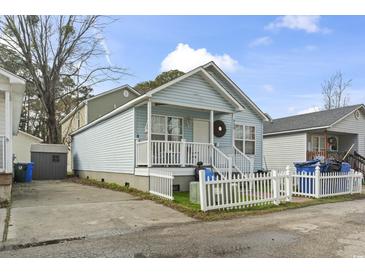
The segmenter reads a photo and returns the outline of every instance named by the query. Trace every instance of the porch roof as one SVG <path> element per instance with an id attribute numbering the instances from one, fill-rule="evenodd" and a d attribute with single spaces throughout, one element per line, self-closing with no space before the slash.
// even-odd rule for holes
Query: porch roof
<path id="1" fill-rule="evenodd" d="M 319 111 L 311 113 L 305 114 L 286 117 L 272 120 L 272 122 L 264 122 L 264 135 L 270 135 L 287 133 L 304 131 L 316 129 L 323 129 L 328 128 L 335 124 L 356 110 L 361 108 L 365 110 L 365 106 L 362 104 L 355 105 L 349 106 L 329 110 Z"/>

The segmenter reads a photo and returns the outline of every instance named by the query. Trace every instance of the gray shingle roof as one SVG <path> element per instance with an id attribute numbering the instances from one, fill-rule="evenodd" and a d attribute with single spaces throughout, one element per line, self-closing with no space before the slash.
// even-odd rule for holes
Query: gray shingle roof
<path id="1" fill-rule="evenodd" d="M 286 117 L 272 120 L 272 122 L 264 122 L 264 134 L 268 134 L 292 131 L 304 130 L 312 128 L 327 127 L 331 125 L 348 114 L 362 106 L 363 107 L 365 106 L 362 104 L 358 104 L 356 105 L 348 106 L 340 108 L 328 110 L 321 111 L 305 114 Z"/>

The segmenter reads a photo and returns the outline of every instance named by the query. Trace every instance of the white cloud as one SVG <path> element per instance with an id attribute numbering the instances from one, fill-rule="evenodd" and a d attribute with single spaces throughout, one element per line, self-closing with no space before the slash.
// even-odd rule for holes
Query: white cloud
<path id="1" fill-rule="evenodd" d="M 297 114 L 304 114 L 309 113 L 316 112 L 321 110 L 319 106 L 312 106 L 314 107 L 310 107 L 308 108 L 300 111 L 299 110 Z"/>
<path id="2" fill-rule="evenodd" d="M 284 16 L 281 16 L 276 19 L 264 28 L 272 30 L 286 28 L 294 30 L 302 30 L 307 32 L 308 33 L 313 33 L 322 32 L 326 33 L 330 31 L 330 30 L 326 28 L 322 28 L 320 25 L 320 16 L 300 16 L 288 15 Z"/>
<path id="3" fill-rule="evenodd" d="M 249 47 L 254 48 L 252 47 L 265 46 L 269 45 L 273 42 L 272 40 L 269 36 L 265 36 L 263 37 L 259 37 L 249 43 Z"/>
<path id="4" fill-rule="evenodd" d="M 186 72 L 206 63 L 213 61 L 220 67 L 224 70 L 229 71 L 236 71 L 239 66 L 237 61 L 227 54 L 219 55 L 214 55 L 209 52 L 205 48 L 195 49 L 191 48 L 188 44 L 179 43 L 174 51 L 170 52 L 164 59 L 161 64 L 161 71 L 166 71 L 176 69 Z"/>
<path id="5" fill-rule="evenodd" d="M 98 42 L 99 42 L 103 49 L 105 58 L 107 62 L 111 67 L 112 65 L 112 63 L 110 57 L 110 51 L 108 46 L 106 42 L 106 41 L 101 33 L 97 33 L 96 35 L 97 35 Z"/>
<path id="6" fill-rule="evenodd" d="M 309 45 L 305 46 L 305 49 L 308 51 L 314 51 L 318 49 L 318 47 L 314 45 Z"/>
<path id="7" fill-rule="evenodd" d="M 274 87 L 273 86 L 269 84 L 266 84 L 262 86 L 263 90 L 269 93 L 272 93 L 274 91 Z"/>

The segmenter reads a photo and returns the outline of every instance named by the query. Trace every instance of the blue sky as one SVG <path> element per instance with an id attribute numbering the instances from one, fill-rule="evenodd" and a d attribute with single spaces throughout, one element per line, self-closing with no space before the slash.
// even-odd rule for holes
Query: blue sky
<path id="1" fill-rule="evenodd" d="M 120 16 L 118 21 L 109 26 L 104 35 L 109 60 L 112 64 L 126 68 L 132 76 L 125 76 L 119 83 L 105 83 L 95 88 L 95 93 L 126 83 L 133 85 L 141 81 L 152 79 L 163 70 L 175 68 L 186 71 L 212 59 L 254 100 L 261 109 L 275 118 L 305 112 L 322 107 L 321 83 L 337 70 L 341 70 L 346 78 L 352 79 L 352 86 L 348 91 L 351 103 L 365 103 L 365 16 L 214 16 Z"/>

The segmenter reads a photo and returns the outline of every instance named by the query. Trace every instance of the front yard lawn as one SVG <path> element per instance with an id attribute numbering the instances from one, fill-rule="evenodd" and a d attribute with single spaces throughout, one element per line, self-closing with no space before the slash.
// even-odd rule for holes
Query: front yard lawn
<path id="1" fill-rule="evenodd" d="M 151 200 L 179 211 L 189 216 L 200 220 L 209 221 L 232 218 L 242 216 L 257 215 L 264 214 L 286 210 L 305 207 L 309 206 L 329 203 L 349 201 L 359 199 L 365 199 L 365 194 L 358 194 L 338 196 L 318 199 L 306 199 L 303 201 L 282 203 L 278 206 L 271 204 L 228 210 L 214 210 L 206 212 L 201 212 L 199 204 L 191 203 L 189 199 L 189 192 L 174 192 L 174 199 L 173 201 L 161 198 L 146 192 L 141 191 L 133 188 L 129 188 L 116 183 L 110 183 L 87 179 L 83 179 L 74 177 L 70 178 L 71 182 L 102 188 L 125 192 L 143 199 Z"/>

